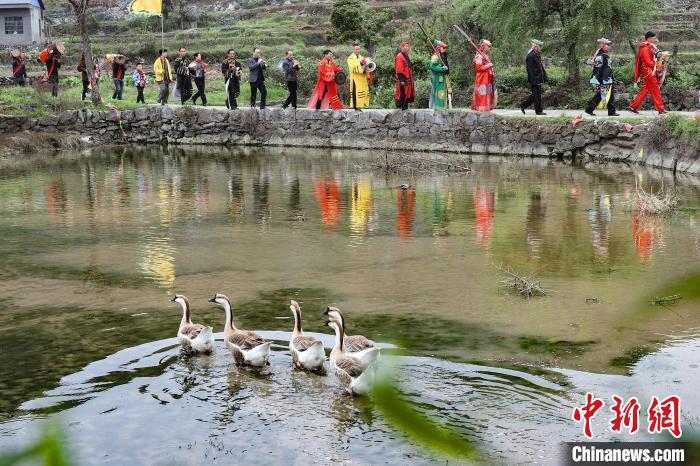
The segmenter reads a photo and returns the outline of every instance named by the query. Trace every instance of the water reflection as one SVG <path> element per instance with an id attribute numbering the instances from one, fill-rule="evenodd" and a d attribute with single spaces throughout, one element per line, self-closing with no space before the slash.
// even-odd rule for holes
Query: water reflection
<path id="1" fill-rule="evenodd" d="M 494 214 L 496 196 L 494 191 L 490 191 L 481 189 L 477 189 L 473 196 L 475 212 L 475 232 L 477 241 L 483 248 L 488 249 L 491 243 L 492 225 Z"/>
<path id="2" fill-rule="evenodd" d="M 654 248 L 662 245 L 663 239 L 663 225 L 662 220 L 657 217 L 639 214 L 636 213 L 632 215 L 632 231 L 634 239 L 636 251 L 640 261 L 647 262 L 651 260 Z"/>
<path id="3" fill-rule="evenodd" d="M 376 229 L 376 213 L 372 191 L 371 179 L 365 176 L 352 184 L 351 208 L 350 213 L 349 226 L 352 233 L 357 236 L 362 237 Z"/>
<path id="4" fill-rule="evenodd" d="M 321 211 L 322 224 L 326 227 L 324 231 L 334 231 L 341 214 L 340 197 L 340 187 L 333 178 L 328 177 L 314 181 L 314 188 L 318 204 Z"/>
<path id="5" fill-rule="evenodd" d="M 412 186 L 407 189 L 400 187 L 397 190 L 397 231 L 400 238 L 406 238 L 410 236 L 414 221 L 416 197 L 416 190 Z"/>

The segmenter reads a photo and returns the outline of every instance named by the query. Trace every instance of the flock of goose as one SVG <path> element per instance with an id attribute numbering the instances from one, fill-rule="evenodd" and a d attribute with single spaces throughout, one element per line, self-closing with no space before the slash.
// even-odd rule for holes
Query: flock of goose
<path id="1" fill-rule="evenodd" d="M 348 393 L 367 394 L 370 385 L 373 365 L 379 358 L 379 349 L 374 342 L 360 335 L 345 335 L 345 323 L 343 313 L 337 307 L 327 307 L 323 314 L 327 316 L 326 324 L 335 330 L 335 343 L 330 355 L 330 366 L 340 384 Z M 230 351 L 236 364 L 258 367 L 268 364 L 271 343 L 254 332 L 237 328 L 234 323 L 232 308 L 229 300 L 224 294 L 217 294 L 208 300 L 225 310 L 224 344 Z M 326 359 L 326 353 L 322 342 L 312 336 L 304 335 L 301 323 L 301 307 L 296 301 L 291 300 L 289 307 L 294 316 L 294 325 L 289 345 L 294 367 L 314 372 L 322 370 Z M 192 322 L 189 300 L 183 295 L 176 295 L 172 300 L 181 306 L 183 315 L 178 332 L 178 341 L 185 351 L 191 353 L 211 353 L 214 348 L 213 328 Z"/>

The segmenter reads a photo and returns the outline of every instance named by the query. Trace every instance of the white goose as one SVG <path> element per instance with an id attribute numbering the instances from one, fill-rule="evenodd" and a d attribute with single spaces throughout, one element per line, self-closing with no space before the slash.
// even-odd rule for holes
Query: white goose
<path id="1" fill-rule="evenodd" d="M 237 329 L 234 324 L 230 301 L 224 294 L 217 294 L 208 301 L 218 305 L 224 309 L 226 314 L 226 319 L 224 331 L 224 340 L 225 344 L 232 354 L 237 365 L 263 366 L 268 364 L 271 342 L 267 342 L 259 335 L 254 332 Z"/>
<path id="2" fill-rule="evenodd" d="M 183 314 L 177 336 L 182 348 L 186 351 L 192 353 L 209 353 L 213 351 L 214 343 L 212 328 L 199 324 L 194 324 L 191 319 L 190 312 L 190 307 L 188 299 L 183 295 L 176 295 L 171 301 L 178 303 L 182 308 Z"/>
<path id="3" fill-rule="evenodd" d="M 357 358 L 346 354 L 344 348 L 344 329 L 342 321 L 330 320 L 326 324 L 335 329 L 335 345 L 330 355 L 330 365 L 341 385 L 348 393 L 362 395 L 369 393 L 373 376 L 373 367 L 363 366 L 362 362 Z M 378 347 L 367 351 L 378 352 Z"/>
<path id="4" fill-rule="evenodd" d="M 344 350 L 348 356 L 352 356 L 360 360 L 363 367 L 367 367 L 378 359 L 380 354 L 379 349 L 373 341 L 361 335 L 355 335 L 351 336 L 344 333 Z M 323 314 L 328 316 L 331 321 L 339 322 L 345 331 L 345 320 L 341 310 L 335 307 L 328 306 Z"/>
<path id="5" fill-rule="evenodd" d="M 322 342 L 311 336 L 305 336 L 302 329 L 301 320 L 301 310 L 299 304 L 292 299 L 289 307 L 293 314 L 295 323 L 289 345 L 289 347 L 295 367 L 305 369 L 311 371 L 317 371 L 322 369 L 326 356 Z"/>

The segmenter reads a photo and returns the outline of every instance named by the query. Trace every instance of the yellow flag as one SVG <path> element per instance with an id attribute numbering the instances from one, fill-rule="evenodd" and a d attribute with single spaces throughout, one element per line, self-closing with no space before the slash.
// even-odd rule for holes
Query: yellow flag
<path id="1" fill-rule="evenodd" d="M 163 6 L 162 4 L 162 0 L 132 0 L 129 6 L 129 11 L 133 13 L 139 13 L 151 15 L 162 15 Z"/>
<path id="2" fill-rule="evenodd" d="M 642 159 L 644 155 L 644 151 L 643 148 L 641 148 L 639 154 L 639 158 Z"/>

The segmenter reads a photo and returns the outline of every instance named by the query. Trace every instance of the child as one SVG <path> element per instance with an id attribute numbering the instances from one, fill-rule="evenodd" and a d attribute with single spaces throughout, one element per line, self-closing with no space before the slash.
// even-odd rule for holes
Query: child
<path id="1" fill-rule="evenodd" d="M 147 77 L 143 69 L 143 63 L 139 62 L 133 74 L 133 79 L 138 93 L 137 98 L 137 103 L 145 103 L 143 92 L 147 84 Z"/>

